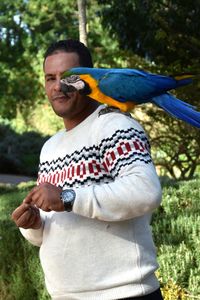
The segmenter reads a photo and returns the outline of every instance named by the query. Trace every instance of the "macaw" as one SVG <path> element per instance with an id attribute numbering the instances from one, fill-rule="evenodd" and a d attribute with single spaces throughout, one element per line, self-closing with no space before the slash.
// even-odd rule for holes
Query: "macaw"
<path id="1" fill-rule="evenodd" d="M 167 112 L 171 115 L 188 123 L 196 127 L 200 128 L 200 113 L 195 108 L 195 107 L 177 98 L 167 91 L 192 83 L 193 75 L 188 74 L 177 76 L 167 76 L 159 75 L 135 69 L 113 69 L 95 68 L 77 67 L 64 72 L 61 81 L 61 89 L 64 94 L 74 91 L 78 91 L 83 94 L 99 102 L 116 107 L 125 112 L 132 110 L 136 105 L 146 103 L 153 103 Z"/>

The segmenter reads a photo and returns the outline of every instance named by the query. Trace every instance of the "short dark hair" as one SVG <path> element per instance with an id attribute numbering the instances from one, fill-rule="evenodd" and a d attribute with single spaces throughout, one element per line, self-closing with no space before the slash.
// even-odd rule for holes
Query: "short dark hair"
<path id="1" fill-rule="evenodd" d="M 64 52 L 71 53 L 73 52 L 78 54 L 80 66 L 92 68 L 93 66 L 93 64 L 91 54 L 89 50 L 84 44 L 77 40 L 72 39 L 68 39 L 66 40 L 62 40 L 55 42 L 52 43 L 48 48 L 44 56 L 44 63 L 46 59 L 49 56 L 59 52 Z"/>

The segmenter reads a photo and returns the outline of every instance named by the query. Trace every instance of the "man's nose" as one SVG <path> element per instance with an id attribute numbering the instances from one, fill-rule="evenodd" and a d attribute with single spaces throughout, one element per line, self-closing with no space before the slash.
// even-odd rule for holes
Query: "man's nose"
<path id="1" fill-rule="evenodd" d="M 57 91 L 61 91 L 61 86 L 60 79 L 61 78 L 57 79 L 56 80 L 54 83 L 54 90 Z"/>

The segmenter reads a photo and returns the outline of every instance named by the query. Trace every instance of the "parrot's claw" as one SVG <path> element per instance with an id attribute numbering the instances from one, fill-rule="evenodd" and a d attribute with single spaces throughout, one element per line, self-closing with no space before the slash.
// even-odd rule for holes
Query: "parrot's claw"
<path id="1" fill-rule="evenodd" d="M 128 112 L 124 112 L 119 109 L 119 108 L 111 106 L 106 106 L 106 107 L 100 110 L 98 115 L 100 116 L 105 114 L 113 112 L 118 113 L 120 113 L 132 118 L 132 115 Z"/>

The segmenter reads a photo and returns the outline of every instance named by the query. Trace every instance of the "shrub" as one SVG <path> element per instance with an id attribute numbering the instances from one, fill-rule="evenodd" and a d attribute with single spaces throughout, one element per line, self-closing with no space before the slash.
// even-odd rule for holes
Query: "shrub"
<path id="1" fill-rule="evenodd" d="M 0 172 L 2 173 L 21 174 L 31 176 L 35 176 L 37 173 L 39 161 L 39 156 L 41 148 L 44 143 L 48 137 L 44 137 L 40 134 L 36 132 L 31 131 L 25 132 L 20 134 L 15 132 L 10 125 L 6 124 L 0 124 Z"/>

